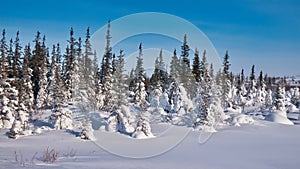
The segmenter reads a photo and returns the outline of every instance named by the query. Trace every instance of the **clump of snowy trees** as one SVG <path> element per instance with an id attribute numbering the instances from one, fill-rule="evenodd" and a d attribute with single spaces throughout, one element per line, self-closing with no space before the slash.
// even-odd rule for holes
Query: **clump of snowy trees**
<path id="1" fill-rule="evenodd" d="M 247 107 L 258 107 L 262 110 L 277 110 L 285 113 L 299 108 L 300 104 L 299 88 L 293 88 L 286 90 L 283 78 L 270 77 L 261 71 L 258 78 L 255 77 L 255 66 L 253 65 L 249 77 L 245 77 L 243 68 L 240 74 L 234 75 L 230 70 L 229 54 L 227 50 L 223 60 L 222 69 L 215 72 L 212 64 L 208 62 L 206 50 L 201 51 L 197 49 L 193 50 L 195 55 L 190 57 L 190 48 L 188 44 L 188 36 L 184 36 L 179 57 L 175 48 L 169 68 L 167 68 L 168 63 L 164 63 L 163 49 L 159 52 L 154 64 L 154 71 L 150 78 L 146 76 L 143 64 L 143 49 L 141 43 L 138 48 L 139 52 L 136 67 L 131 70 L 130 75 L 125 74 L 125 52 L 121 49 L 118 54 L 114 54 L 110 43 L 111 39 L 110 22 L 108 22 L 107 28 L 105 51 L 99 66 L 97 59 L 97 54 L 92 48 L 90 40 L 90 29 L 87 28 L 84 40 L 79 37 L 75 38 L 73 28 L 70 29 L 70 36 L 65 49 L 62 53 L 60 44 L 53 45 L 50 52 L 46 44 L 46 37 L 37 32 L 32 44 L 26 44 L 24 48 L 20 45 L 19 32 L 17 32 L 15 39 L 6 40 L 6 33 L 3 29 L 0 44 L 0 128 L 10 129 L 10 137 L 14 138 L 25 133 L 30 130 L 30 118 L 40 109 L 53 109 L 50 119 L 55 129 L 72 129 L 72 112 L 67 108 L 68 104 L 80 105 L 91 111 L 102 111 L 107 113 L 106 124 L 106 130 L 127 134 L 137 138 L 153 137 L 151 130 L 151 114 L 158 113 L 162 122 L 178 125 L 183 125 L 199 129 L 214 126 L 225 122 L 227 113 L 241 113 L 247 111 Z M 82 139 L 94 139 L 91 133 L 93 129 L 89 119 L 86 119 L 81 134 Z M 189 60 L 193 57 L 193 62 Z"/>

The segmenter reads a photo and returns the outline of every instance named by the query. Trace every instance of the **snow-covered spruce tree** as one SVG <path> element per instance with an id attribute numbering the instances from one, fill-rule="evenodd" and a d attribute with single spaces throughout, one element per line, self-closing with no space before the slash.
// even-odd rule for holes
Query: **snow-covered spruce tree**
<path id="1" fill-rule="evenodd" d="M 99 69 L 98 64 L 96 51 L 95 50 L 93 54 L 92 67 L 91 84 L 89 86 L 89 90 L 91 93 L 89 98 L 89 102 L 92 106 L 92 110 L 95 110 L 101 107 L 99 103 L 99 98 L 101 86 L 99 86 L 99 80 L 100 82 L 99 75 Z"/>
<path id="2" fill-rule="evenodd" d="M 19 135 L 30 134 L 25 132 L 29 129 L 29 119 L 33 111 L 33 105 L 34 101 L 32 89 L 32 81 L 31 83 L 32 72 L 31 68 L 29 66 L 29 58 L 31 57 L 31 53 L 29 43 L 26 47 L 25 45 L 24 54 L 24 58 L 23 62 L 22 71 L 20 71 L 20 78 L 13 78 L 18 81 L 17 85 L 18 89 L 18 107 L 16 111 L 15 112 L 15 119 L 13 124 L 10 130 L 10 134 L 9 137 L 12 138 L 17 138 Z"/>
<path id="3" fill-rule="evenodd" d="M 230 90 L 231 86 L 230 77 L 229 69 L 230 67 L 228 51 L 226 51 L 226 53 L 224 57 L 223 64 L 223 70 L 221 76 L 221 86 L 222 90 L 221 95 L 222 93 L 222 100 L 221 98 L 223 108 L 226 110 L 227 108 L 233 106 L 231 105 Z"/>
<path id="4" fill-rule="evenodd" d="M 91 121 L 90 121 L 88 116 L 87 116 L 82 123 L 83 123 L 83 128 L 80 135 L 81 139 L 90 140 L 95 140 L 95 138 L 93 132 L 94 131 L 92 127 Z"/>
<path id="5" fill-rule="evenodd" d="M 167 90 L 169 81 L 168 76 L 166 70 L 164 60 L 163 62 L 162 50 L 161 50 L 158 57 L 155 62 L 155 67 L 154 72 L 151 78 L 150 79 L 151 87 L 149 93 L 148 99 L 147 99 L 149 102 L 151 107 L 155 107 L 157 109 L 153 110 L 162 114 L 160 115 L 164 115 L 166 113 L 163 111 L 170 111 L 169 105 L 168 102 L 168 95 Z"/>
<path id="6" fill-rule="evenodd" d="M 189 117 L 187 117 L 192 110 L 193 109 L 193 105 L 192 101 L 188 98 L 187 93 L 184 87 L 179 84 L 175 79 L 172 79 L 169 86 L 168 91 L 168 109 L 166 117 L 164 117 L 165 122 L 170 122 L 174 124 L 182 125 L 186 125 L 191 122 L 190 121 Z"/>
<path id="7" fill-rule="evenodd" d="M 227 117 L 226 116 L 224 113 L 224 109 L 222 108 L 220 96 L 221 96 L 221 93 L 220 86 L 216 85 L 215 81 L 213 79 L 212 81 L 210 91 L 209 108 L 208 107 L 207 120 L 207 124 L 206 124 L 209 128 L 207 129 L 215 131 L 215 126 L 216 126 L 224 122 L 224 119 L 225 121 Z"/>
<path id="8" fill-rule="evenodd" d="M 16 86 L 18 90 L 19 88 L 18 79 L 20 78 L 21 74 L 21 51 L 22 47 L 20 46 L 19 31 L 17 31 L 16 37 L 14 43 L 15 49 L 14 47 L 14 52 L 12 58 L 12 75 L 13 75 L 12 77 L 16 79 L 15 83 L 15 87 Z"/>
<path id="9" fill-rule="evenodd" d="M 68 45 L 66 49 L 66 52 L 64 56 L 64 63 L 65 61 L 64 68 L 64 77 L 63 77 L 65 84 L 65 86 L 67 93 L 66 97 L 68 102 L 72 102 L 73 101 L 76 89 L 75 90 L 76 79 L 78 82 L 78 66 L 76 61 L 77 47 L 77 42 L 75 38 L 74 37 L 74 33 L 73 28 L 71 28 L 70 33 L 70 38 L 68 41 Z"/>
<path id="10" fill-rule="evenodd" d="M 200 125 L 203 125 L 208 124 L 208 120 L 209 104 L 211 96 L 211 92 L 212 78 L 210 77 L 208 65 L 209 65 L 206 59 L 205 53 L 202 58 L 201 65 L 201 71 L 198 72 L 200 73 L 198 89 L 196 98 L 194 100 L 196 107 L 194 111 L 194 112 L 196 115 L 195 119 L 191 120 L 193 121 L 192 124 L 194 128 L 196 128 Z"/>
<path id="11" fill-rule="evenodd" d="M 288 119 L 287 116 L 286 102 L 285 89 L 283 86 L 283 84 L 282 83 L 278 85 L 274 94 L 273 105 L 273 107 L 268 111 L 270 111 L 269 115 L 267 115 L 265 119 L 279 123 L 287 124 L 289 125 L 293 125 L 293 122 Z"/>
<path id="12" fill-rule="evenodd" d="M 57 104 L 53 110 L 53 111 L 49 119 L 49 120 L 53 125 L 56 130 L 67 129 L 73 129 L 72 111 L 67 108 L 62 107 L 62 105 L 61 104 Z"/>
<path id="13" fill-rule="evenodd" d="M 4 74 L 4 69 L 5 71 L 4 67 L 6 66 L 9 66 L 8 59 L 7 60 L 8 47 L 6 43 L 6 35 L 5 37 L 6 33 L 4 28 L 2 32 L 2 37 L 0 41 L 0 78 L 1 80 L 3 76 L 2 73 Z M 7 74 L 6 78 L 8 76 Z M 5 65 L 6 64 L 8 65 Z"/>
<path id="14" fill-rule="evenodd" d="M 39 67 L 40 71 L 39 69 L 39 91 L 38 91 L 36 104 L 37 108 L 40 108 L 47 105 L 47 86 L 48 80 L 47 75 L 48 71 L 47 62 L 48 64 L 47 57 L 48 49 L 46 48 L 45 43 L 45 36 L 44 36 L 42 41 L 41 50 L 42 59 L 40 65 L 42 67 Z"/>
<path id="15" fill-rule="evenodd" d="M 17 111 L 17 107 L 18 103 L 17 98 L 18 100 L 18 94 L 16 88 L 11 85 L 13 79 L 9 78 L 8 78 L 10 70 L 10 69 L 7 56 L 6 58 L 1 58 L 2 63 L 1 64 L 2 67 L 0 83 L 0 128 L 7 128 L 7 129 L 11 128 L 15 119 L 15 115 Z"/>
<path id="16" fill-rule="evenodd" d="M 17 105 L 19 104 L 18 99 L 18 90 L 12 85 L 14 80 L 13 78 L 8 78 L 10 79 L 7 79 L 4 85 L 4 94 L 6 94 L 6 98 L 4 97 L 3 101 L 3 105 L 7 107 L 2 108 L 2 110 L 6 117 L 7 121 L 8 122 L 6 126 L 11 126 L 15 120 L 17 117 L 18 119 L 18 110 L 19 106 Z"/>
<path id="17" fill-rule="evenodd" d="M 49 93 L 49 95 L 51 98 L 52 107 L 54 107 L 59 104 L 63 104 L 64 101 L 66 101 L 66 97 L 65 99 L 66 93 L 64 83 L 62 78 L 61 63 L 61 53 L 60 48 L 58 43 L 56 46 L 56 50 L 55 55 L 57 57 L 52 59 L 56 61 L 52 63 L 52 73 L 53 71 L 52 77 L 52 81 Z"/>
<path id="18" fill-rule="evenodd" d="M 79 87 L 79 91 L 80 101 L 84 104 L 90 109 L 95 110 L 97 107 L 97 102 L 96 98 L 99 93 L 99 89 L 97 88 L 98 78 L 97 76 L 98 70 L 97 60 L 96 55 L 92 50 L 92 46 L 90 42 L 90 32 L 89 28 L 87 28 L 85 41 L 84 42 L 84 50 L 83 55 L 81 59 L 78 59 L 79 71 L 80 80 Z M 77 55 L 80 56 L 80 54 Z M 94 57 L 93 59 L 91 58 Z"/>
<path id="19" fill-rule="evenodd" d="M 112 49 L 110 45 L 111 36 L 110 33 L 110 21 L 108 21 L 106 38 L 106 42 L 105 53 L 102 59 L 102 61 L 100 74 L 101 92 L 102 97 L 103 95 L 103 100 L 99 100 L 100 103 L 103 102 L 102 108 L 101 106 L 100 109 L 108 111 L 112 110 L 111 109 L 112 93 L 110 92 L 112 88 L 112 75 L 113 71 L 112 62 Z"/>
<path id="20" fill-rule="evenodd" d="M 135 130 L 134 129 L 132 125 L 132 119 L 129 108 L 128 107 L 128 94 L 127 96 L 128 87 L 126 83 L 125 84 L 126 79 L 124 75 L 124 68 L 125 62 L 123 56 L 123 52 L 121 49 L 119 55 L 115 61 L 115 71 L 112 78 L 112 95 L 113 93 L 112 104 L 113 102 L 111 113 L 109 117 L 108 118 L 108 123 L 107 130 L 112 131 L 116 131 L 122 133 L 128 134 L 133 132 Z"/>
<path id="21" fill-rule="evenodd" d="M 135 84 L 133 92 L 134 92 L 134 100 L 133 100 L 135 105 L 139 106 L 139 111 L 137 119 L 138 119 L 137 125 L 133 134 L 131 135 L 135 138 L 142 138 L 153 137 L 153 134 L 152 134 L 150 125 L 149 120 L 146 116 L 147 103 L 146 98 L 147 92 L 146 94 L 145 83 L 145 71 L 143 67 L 143 63 L 142 54 L 143 56 L 142 49 L 142 44 L 140 44 L 139 47 L 139 55 L 137 58 L 137 62 L 135 70 L 135 78 L 134 82 Z"/>
<path id="22" fill-rule="evenodd" d="M 181 47 L 181 56 L 179 70 L 179 74 L 180 84 L 184 87 L 187 92 L 189 98 L 192 98 L 194 95 L 195 97 L 195 79 L 190 68 L 190 61 L 188 57 L 189 55 L 189 47 L 187 43 L 187 38 L 185 34 L 183 44 Z"/>
<path id="23" fill-rule="evenodd" d="M 262 106 L 262 104 L 266 103 L 265 102 L 266 94 L 265 86 L 266 88 L 266 86 L 263 79 L 263 74 L 261 70 L 260 73 L 258 80 L 256 93 L 255 97 L 255 101 L 254 102 L 259 105 Z"/>
<path id="24" fill-rule="evenodd" d="M 247 92 L 246 96 L 247 98 L 247 106 L 255 106 L 255 100 L 257 91 L 256 86 L 255 71 L 255 65 L 252 65 L 250 77 L 250 82 Z"/>
<path id="25" fill-rule="evenodd" d="M 57 64 L 56 61 L 57 58 L 56 53 L 56 47 L 57 46 L 53 45 L 51 55 L 51 64 L 49 72 L 48 82 L 47 87 L 47 96 L 46 100 L 47 104 L 52 105 L 54 105 L 54 101 L 53 96 L 56 95 L 52 92 L 56 92 L 54 90 L 55 82 L 56 84 L 55 80 L 57 79 L 55 79 L 56 71 L 55 73 Z"/>
<path id="26" fill-rule="evenodd" d="M 174 50 L 171 62 L 170 63 L 170 75 L 169 79 L 174 79 L 178 81 L 179 81 L 179 70 L 180 62 L 179 58 L 178 58 L 176 53 L 176 49 L 174 49 Z"/>
<path id="27" fill-rule="evenodd" d="M 192 70 L 192 72 L 195 78 L 196 82 L 200 82 L 200 63 L 199 52 L 196 47 L 193 61 Z"/>
<path id="28" fill-rule="evenodd" d="M 155 67 L 154 72 L 151 77 L 150 79 L 150 83 L 152 87 L 152 89 L 156 89 L 161 88 L 162 92 L 163 90 L 164 92 L 167 87 L 168 83 L 168 76 L 166 70 L 165 64 L 163 59 L 162 50 L 163 49 L 161 49 L 158 57 L 155 62 Z"/>
<path id="29" fill-rule="evenodd" d="M 273 103 L 273 93 L 271 89 L 268 89 L 268 90 L 265 97 L 265 101 L 264 105 L 266 109 L 272 108 L 271 107 Z"/>
<path id="30" fill-rule="evenodd" d="M 296 88 L 292 88 L 290 92 L 291 92 L 291 103 L 295 105 L 296 107 L 300 108 L 300 95 L 299 88 L 295 87 Z"/>
<path id="31" fill-rule="evenodd" d="M 286 116 L 286 112 L 285 101 L 286 101 L 285 94 L 286 94 L 285 92 L 285 88 L 280 85 L 278 85 L 274 94 L 273 105 L 274 106 L 273 109 L 281 111 Z"/>
<path id="32" fill-rule="evenodd" d="M 20 105 L 23 104 L 25 108 L 25 109 L 22 110 L 30 114 L 28 115 L 31 116 L 32 116 L 33 109 L 34 103 L 33 89 L 33 85 L 31 80 L 32 76 L 32 71 L 34 71 L 30 68 L 30 64 L 31 52 L 30 46 L 29 44 L 25 46 L 24 51 L 24 56 L 22 68 L 21 79 L 20 78 L 21 85 L 20 85 L 21 87 L 19 91 L 19 99 Z"/>
<path id="33" fill-rule="evenodd" d="M 139 55 L 137 58 L 137 62 L 135 70 L 135 75 L 133 91 L 134 92 L 134 96 L 133 100 L 136 105 L 139 105 L 147 103 L 145 101 L 147 95 L 145 87 L 145 71 L 143 67 L 142 48 L 142 44 L 140 44 L 139 47 Z"/>
<path id="34" fill-rule="evenodd" d="M 33 71 L 32 72 L 32 79 L 33 87 L 34 101 L 37 108 L 41 107 L 44 104 L 46 96 L 47 77 L 46 76 L 47 72 L 47 68 L 46 64 L 47 62 L 47 58 L 46 54 L 47 54 L 45 47 L 40 43 L 41 37 L 40 32 L 37 32 L 37 34 L 34 41 L 34 48 L 32 52 L 32 56 L 30 62 L 30 67 Z"/>

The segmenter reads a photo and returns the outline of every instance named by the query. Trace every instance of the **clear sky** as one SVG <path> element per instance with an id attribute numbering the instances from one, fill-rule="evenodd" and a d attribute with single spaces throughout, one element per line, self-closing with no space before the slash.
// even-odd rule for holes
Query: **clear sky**
<path id="1" fill-rule="evenodd" d="M 243 67 L 248 74 L 252 64 L 256 64 L 257 74 L 261 69 L 271 75 L 300 75 L 300 0 L 225 0 L 227 1 L 217 0 L 204 1 L 198 0 L 157 0 L 145 1 L 141 0 L 137 1 L 133 0 L 121 1 L 111 0 L 107 1 L 89 0 L 23 0 L 6 0 L 0 2 L 0 29 L 6 29 L 8 33 L 7 37 L 14 37 L 17 30 L 20 30 L 21 40 L 23 44 L 27 43 L 32 41 L 37 30 L 46 35 L 48 44 L 59 43 L 66 43 L 70 27 L 74 28 L 76 36 L 84 36 L 85 31 L 87 26 L 90 26 L 92 33 L 103 26 L 109 19 L 113 20 L 129 14 L 140 12 L 162 12 L 172 14 L 183 18 L 194 24 L 205 33 L 215 46 L 221 57 L 223 57 L 227 48 L 229 50 L 230 60 L 232 65 L 231 70 L 235 73 L 239 72 Z"/>

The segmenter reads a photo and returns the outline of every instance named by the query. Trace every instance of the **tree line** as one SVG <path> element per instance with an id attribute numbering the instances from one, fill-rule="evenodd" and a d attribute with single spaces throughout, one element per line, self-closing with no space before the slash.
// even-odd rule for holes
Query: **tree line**
<path id="1" fill-rule="evenodd" d="M 0 44 L 0 103 L 0 128 L 10 128 L 12 137 L 28 128 L 29 120 L 37 110 L 50 108 L 56 111 L 67 104 L 75 104 L 83 108 L 95 111 L 99 110 L 108 112 L 110 116 L 108 123 L 118 124 L 118 131 L 124 130 L 130 119 L 123 108 L 132 104 L 138 109 L 139 119 L 135 130 L 149 134 L 148 123 L 144 114 L 148 107 L 160 107 L 165 112 L 161 120 L 173 123 L 179 123 L 178 119 L 189 119 L 190 126 L 195 127 L 205 124 L 209 124 L 221 118 L 222 114 L 229 109 L 235 109 L 258 105 L 266 108 L 275 104 L 278 109 L 280 92 L 284 91 L 285 84 L 283 79 L 278 83 L 275 79 L 260 71 L 258 78 L 255 77 L 255 68 L 253 64 L 250 76 L 245 76 L 243 70 L 236 76 L 230 70 L 229 54 L 226 50 L 221 69 L 214 72 L 213 64 L 208 63 L 205 49 L 202 53 L 196 48 L 191 65 L 190 58 L 190 48 L 185 34 L 179 56 L 175 48 L 170 65 L 170 71 L 168 72 L 163 58 L 162 49 L 154 63 L 155 70 L 151 76 L 147 78 L 143 64 L 143 51 L 142 42 L 138 47 L 139 52 L 136 67 L 127 75 L 124 68 L 125 63 L 124 51 L 120 50 L 118 54 L 113 53 L 110 43 L 111 38 L 110 27 L 110 21 L 107 26 L 105 51 L 99 66 L 98 64 L 96 51 L 93 50 L 90 40 L 90 28 L 86 30 L 85 38 L 75 38 L 73 29 L 71 27 L 66 49 L 62 53 L 60 44 L 55 44 L 51 47 L 46 46 L 46 38 L 38 31 L 31 45 L 20 46 L 19 31 L 14 39 L 7 41 L 5 29 L 2 33 Z M 299 89 L 292 90 L 291 95 L 293 104 L 299 106 Z M 67 116 L 61 113 L 55 116 Z"/>

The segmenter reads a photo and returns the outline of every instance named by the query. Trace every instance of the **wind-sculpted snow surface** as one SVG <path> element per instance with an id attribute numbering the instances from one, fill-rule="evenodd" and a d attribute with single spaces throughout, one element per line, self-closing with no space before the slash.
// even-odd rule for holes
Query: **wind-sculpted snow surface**
<path id="1" fill-rule="evenodd" d="M 118 156 L 106 151 L 105 148 L 100 148 L 91 141 L 85 141 L 61 130 L 60 131 L 54 130 L 38 135 L 23 137 L 13 141 L 4 136 L 6 131 L 0 130 L 0 150 L 0 169 L 15 168 L 41 168 L 45 169 L 62 168 L 75 168 L 82 169 L 86 168 L 95 169 L 101 168 L 114 169 L 119 168 L 126 169 L 139 168 L 150 169 L 154 168 L 161 169 L 169 168 L 178 169 L 197 169 L 202 168 L 211 169 L 215 168 L 224 169 L 241 169 L 251 169 L 255 168 L 266 169 L 277 168 L 292 169 L 299 168 L 300 164 L 298 158 L 300 142 L 300 135 L 299 137 L 300 125 L 291 126 L 262 121 L 259 121 L 260 125 L 248 125 L 240 127 L 224 127 L 216 133 L 204 144 L 200 144 L 197 142 L 200 132 L 196 131 L 191 131 L 179 145 L 165 153 L 151 158 L 135 159 Z M 115 133 L 101 133 L 99 138 L 103 140 L 108 138 L 115 149 L 137 152 L 136 156 L 140 158 L 142 151 L 146 150 L 159 149 L 156 144 L 144 144 L 147 142 L 151 143 L 151 139 L 142 140 L 138 139 L 131 140 L 125 139 L 126 136 Z M 51 164 L 42 162 L 43 151 L 48 147 L 55 149 L 58 153 L 58 160 Z M 156 140 L 166 144 L 171 144 L 177 134 L 175 131 L 166 135 L 162 134 Z M 152 129 L 155 134 L 166 127 L 166 124 L 152 124 Z M 21 155 L 23 156 L 25 167 L 18 164 L 15 159 L 14 151 L 17 151 L 18 160 L 21 161 Z M 133 144 L 133 150 L 127 146 Z M 72 156 L 70 152 L 75 152 Z M 98 131 L 94 132 L 97 136 Z M 135 149 L 140 151 L 133 151 Z"/>

